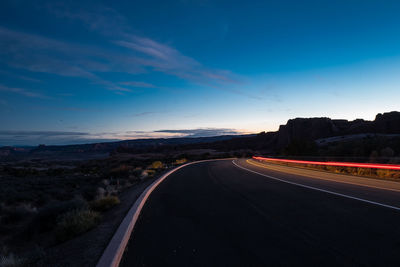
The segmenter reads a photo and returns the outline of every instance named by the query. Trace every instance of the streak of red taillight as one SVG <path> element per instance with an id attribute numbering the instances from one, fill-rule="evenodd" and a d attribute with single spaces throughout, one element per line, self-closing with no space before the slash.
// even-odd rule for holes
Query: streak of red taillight
<path id="1" fill-rule="evenodd" d="M 279 159 L 273 158 L 259 157 L 253 156 L 253 159 L 259 160 L 270 161 L 282 162 L 291 163 L 308 164 L 317 165 L 338 166 L 347 167 L 366 168 L 385 169 L 396 170 L 400 170 L 400 165 L 381 164 L 369 163 L 362 163 L 340 162 L 331 162 L 309 161 L 299 160 Z"/>

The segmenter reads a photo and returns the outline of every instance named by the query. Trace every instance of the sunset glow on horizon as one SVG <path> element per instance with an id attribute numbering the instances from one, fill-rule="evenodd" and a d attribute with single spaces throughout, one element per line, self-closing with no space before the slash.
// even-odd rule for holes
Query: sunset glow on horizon
<path id="1" fill-rule="evenodd" d="M 70 144 L 143 138 L 194 137 L 254 133 L 278 130 L 279 126 L 296 117 L 324 117 L 353 120 L 359 118 L 372 121 L 378 113 L 399 110 L 400 85 L 400 3 L 396 1 L 219 1 L 129 1 L 123 2 L 95 1 L 68 2 L 43 0 L 39 1 L 6 1 L 0 3 L 0 145 Z"/>

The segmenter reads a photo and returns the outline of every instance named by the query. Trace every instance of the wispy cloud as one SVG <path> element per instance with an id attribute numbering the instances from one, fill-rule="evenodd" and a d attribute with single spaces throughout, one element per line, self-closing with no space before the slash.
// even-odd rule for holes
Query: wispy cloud
<path id="1" fill-rule="evenodd" d="M 0 91 L 13 93 L 21 95 L 28 97 L 35 98 L 43 98 L 41 99 L 49 98 L 49 97 L 40 93 L 39 93 L 25 89 L 22 88 L 8 87 L 0 84 Z"/>
<path id="2" fill-rule="evenodd" d="M 100 32 L 106 35 L 111 35 L 120 34 L 129 29 L 126 18 L 119 13 L 113 9 L 99 4 L 88 6 L 83 3 L 79 3 L 69 2 L 68 4 L 64 2 L 58 2 L 54 1 L 47 4 L 46 7 L 49 12 L 60 18 L 64 19 L 68 19 L 72 21 L 79 21 L 87 28 L 91 30 Z"/>
<path id="3" fill-rule="evenodd" d="M 82 61 L 80 56 L 87 53 L 91 54 L 88 48 L 63 42 L 37 35 L 15 31 L 0 26 L 0 38 L 2 41 L 0 45 L 0 60 L 13 67 L 25 69 L 34 72 L 43 72 L 55 74 L 63 76 L 82 77 L 93 78 L 94 76 L 89 70 L 98 70 L 98 64 L 96 64 L 97 69 L 93 68 L 95 64 L 89 61 Z"/>
<path id="4" fill-rule="evenodd" d="M 163 44 L 152 39 L 134 34 L 125 17 L 115 10 L 101 5 L 97 5 L 89 8 L 81 5 L 76 5 L 61 3 L 53 3 L 48 5 L 49 11 L 59 17 L 69 19 L 73 21 L 78 21 L 91 30 L 115 39 L 114 44 L 138 52 L 133 58 L 128 56 L 129 62 L 134 62 L 142 67 L 169 74 L 193 82 L 204 84 L 212 84 L 216 82 L 233 83 L 237 82 L 233 77 L 234 75 L 229 71 L 225 70 L 211 69 L 204 66 L 196 60 L 183 54 L 173 47 Z"/>
<path id="5" fill-rule="evenodd" d="M 152 84 L 144 82 L 136 81 L 130 81 L 126 82 L 121 82 L 120 84 L 133 87 L 142 88 L 156 88 L 156 86 Z"/>
<path id="6" fill-rule="evenodd" d="M 141 117 L 150 115 L 160 113 L 158 112 L 139 112 L 141 113 L 137 113 L 133 114 L 132 118 L 133 117 Z"/>
<path id="7" fill-rule="evenodd" d="M 127 22 L 126 18 L 115 10 L 101 5 L 90 6 L 61 3 L 51 3 L 47 5 L 48 11 L 57 17 L 78 23 L 103 37 L 105 46 L 100 43 L 95 45 L 84 45 L 58 40 L 35 34 L 17 31 L 0 26 L 0 61 L 12 67 L 24 69 L 33 72 L 43 72 L 68 77 L 79 77 L 84 78 L 107 89 L 122 94 L 133 91 L 127 87 L 155 88 L 154 84 L 138 81 L 117 82 L 105 77 L 104 73 L 113 73 L 118 72 L 128 74 L 136 74 L 146 72 L 161 72 L 195 84 L 252 97 L 242 90 L 232 88 L 240 84 L 240 77 L 228 70 L 209 68 L 190 56 L 185 55 L 174 47 L 147 37 L 136 35 Z M 110 48 L 110 42 L 116 46 Z"/>
<path id="8" fill-rule="evenodd" d="M 23 80 L 31 82 L 41 82 L 40 80 L 30 77 L 25 76 L 23 75 L 19 75 L 9 71 L 0 70 L 0 75 L 3 75 L 8 77 L 12 77 L 16 78 L 20 80 Z"/>
<path id="9" fill-rule="evenodd" d="M 240 131 L 235 129 L 223 128 L 200 128 L 196 129 L 182 129 L 180 130 L 174 129 L 158 130 L 154 132 L 160 133 L 164 133 L 179 134 L 183 136 L 190 137 L 208 137 L 212 136 L 229 135 L 235 135 L 242 134 L 244 133 Z"/>
<path id="10" fill-rule="evenodd" d="M 60 17 L 69 19 L 73 21 L 78 21 L 91 30 L 115 39 L 114 44 L 127 48 L 137 53 L 135 60 L 140 66 L 150 68 L 154 71 L 162 72 L 192 82 L 204 85 L 216 85 L 238 83 L 238 77 L 229 71 L 217 69 L 208 68 L 193 58 L 183 54 L 173 47 L 143 36 L 131 33 L 134 32 L 128 24 L 125 17 L 115 10 L 98 4 L 94 7 L 75 6 L 57 3 L 48 5 L 50 12 Z M 130 61 L 133 60 L 128 57 Z"/>
<path id="11" fill-rule="evenodd" d="M 104 72 L 119 71 L 126 71 L 131 72 L 138 68 L 134 60 L 127 65 L 126 59 L 122 60 L 122 56 L 114 54 L 97 47 L 85 46 L 60 41 L 38 35 L 14 31 L 0 26 L 0 38 L 2 41 L 0 44 L 0 61 L 12 67 L 23 69 L 33 72 L 40 72 L 54 74 L 69 77 L 79 77 L 88 79 L 94 83 L 100 84 L 105 88 L 110 90 L 130 92 L 130 90 L 119 85 L 111 81 L 101 78 L 99 74 Z"/>
<path id="12" fill-rule="evenodd" d="M 155 71 L 161 72 L 178 77 L 179 78 L 193 82 L 205 85 L 225 84 L 226 83 L 230 84 L 239 82 L 232 77 L 234 76 L 231 72 L 226 70 L 210 69 L 204 66 L 199 62 L 192 58 L 184 55 L 174 48 L 160 43 L 148 38 L 127 34 L 124 35 L 124 40 L 115 41 L 115 44 L 137 52 L 146 57 L 142 62 L 143 65 L 148 67 Z"/>

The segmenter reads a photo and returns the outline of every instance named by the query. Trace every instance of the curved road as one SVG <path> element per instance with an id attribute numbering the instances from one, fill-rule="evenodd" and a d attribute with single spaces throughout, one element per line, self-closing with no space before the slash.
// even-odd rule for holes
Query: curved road
<path id="1" fill-rule="evenodd" d="M 133 232 L 120 266 L 303 266 L 400 266 L 400 183 L 348 176 L 259 163 L 252 160 L 239 159 L 202 162 L 185 167 L 172 174 L 156 188 L 146 203 Z"/>

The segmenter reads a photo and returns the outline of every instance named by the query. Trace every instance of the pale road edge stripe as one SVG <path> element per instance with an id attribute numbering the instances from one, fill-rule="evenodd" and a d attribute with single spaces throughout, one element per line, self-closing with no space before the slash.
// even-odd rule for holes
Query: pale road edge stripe
<path id="1" fill-rule="evenodd" d="M 325 178 L 317 177 L 311 177 L 307 176 L 304 174 L 294 174 L 301 176 L 309 178 L 321 180 L 330 181 L 338 183 L 349 184 L 354 185 L 371 188 L 396 192 L 400 192 L 400 190 L 391 188 L 375 186 L 371 185 L 357 183 L 344 181 L 337 180 Z M 275 171 L 280 171 L 275 169 L 267 167 L 267 166 L 261 163 L 257 163 L 246 160 L 246 162 L 252 165 L 263 168 Z M 319 170 L 315 170 L 303 168 L 298 168 L 302 170 L 313 171 L 317 172 Z M 378 180 L 376 179 L 372 179 L 367 177 L 363 177 L 361 178 L 363 179 L 374 180 Z M 282 165 L 282 166 L 290 168 L 296 168 L 298 167 L 286 166 Z M 332 173 L 334 175 L 340 175 L 342 174 Z M 354 177 L 360 178 L 362 177 L 360 177 L 356 176 Z M 329 173 L 327 172 L 322 172 L 325 173 Z M 391 182 L 393 181 L 388 181 Z"/>
<path id="2" fill-rule="evenodd" d="M 385 204 L 369 200 L 356 197 L 331 191 L 315 187 L 302 184 L 289 181 L 271 176 L 257 172 L 239 165 L 233 160 L 232 159 L 232 163 L 237 167 L 250 172 L 269 178 L 275 180 L 293 185 L 301 187 L 326 193 L 351 199 L 356 200 L 367 203 L 392 209 L 399 211 L 400 211 L 400 208 L 398 207 Z"/>
<path id="3" fill-rule="evenodd" d="M 197 161 L 188 163 L 175 168 L 165 174 L 159 178 L 147 187 L 141 194 L 130 209 L 126 215 L 104 251 L 97 264 L 96 267 L 115 267 L 119 266 L 121 260 L 135 225 L 139 217 L 141 211 L 146 201 L 157 186 L 170 175 L 182 168 L 190 165 L 209 161 L 228 160 L 233 158 L 225 158 L 223 159 L 214 159 Z"/>

